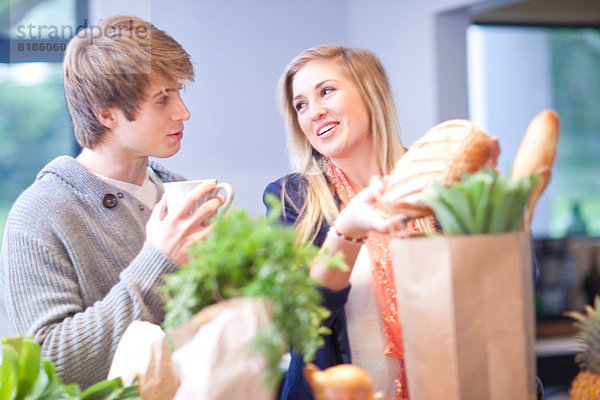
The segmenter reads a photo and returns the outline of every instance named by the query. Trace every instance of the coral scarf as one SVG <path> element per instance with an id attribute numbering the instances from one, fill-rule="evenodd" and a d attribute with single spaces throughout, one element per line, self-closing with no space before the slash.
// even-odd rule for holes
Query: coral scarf
<path id="1" fill-rule="evenodd" d="M 386 356 L 396 359 L 398 363 L 398 370 L 396 380 L 396 388 L 395 399 L 404 400 L 409 400 L 403 352 L 402 333 L 396 302 L 396 291 L 391 259 L 390 244 L 390 235 L 373 232 L 368 232 L 365 241 L 371 261 L 372 280 L 383 321 L 387 342 L 385 352 Z M 330 159 L 326 158 L 325 162 L 327 166 L 327 176 L 333 185 L 340 200 L 343 209 L 356 194 L 350 183 L 342 170 L 333 164 Z M 406 237 L 435 231 L 435 223 L 432 217 L 408 221 L 403 231 L 394 233 L 394 237 Z"/>

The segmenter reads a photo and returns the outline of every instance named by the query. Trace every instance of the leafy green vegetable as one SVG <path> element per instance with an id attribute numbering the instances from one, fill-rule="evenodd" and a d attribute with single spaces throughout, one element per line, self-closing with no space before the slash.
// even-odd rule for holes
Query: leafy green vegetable
<path id="1" fill-rule="evenodd" d="M 295 229 L 279 223 L 280 208 L 278 200 L 273 196 L 268 199 L 271 209 L 266 219 L 262 217 L 251 217 L 246 211 L 230 209 L 227 213 L 216 218 L 212 233 L 206 240 L 195 243 L 190 250 L 188 265 L 180 269 L 177 273 L 165 276 L 164 292 L 167 296 L 165 328 L 175 327 L 185 322 L 205 306 L 237 296 L 254 296 L 269 299 L 273 302 L 273 323 L 261 329 L 254 341 L 254 350 L 266 356 L 265 380 L 274 385 L 281 376 L 279 365 L 282 353 L 291 345 L 303 356 L 305 361 L 310 362 L 323 343 L 321 335 L 331 333 L 322 323 L 329 315 L 329 311 L 320 306 L 322 299 L 315 282 L 308 277 L 308 267 L 316 258 L 319 250 L 311 244 L 298 243 Z M 336 268 L 346 268 L 341 258 L 323 258 L 318 260 Z"/>
<path id="2" fill-rule="evenodd" d="M 134 399 L 139 399 L 137 388 L 128 387 L 124 387 L 120 378 L 116 378 L 100 382 L 85 390 L 81 395 L 81 400 L 101 400 Z"/>
<path id="3" fill-rule="evenodd" d="M 498 175 L 491 167 L 487 166 L 472 174 L 463 174 L 460 181 L 455 182 L 448 188 L 441 184 L 435 184 L 426 189 L 422 196 L 423 200 L 434 212 L 445 234 L 453 235 L 462 234 L 499 233 L 504 232 L 517 231 L 520 227 L 526 203 L 536 176 L 514 180 L 507 176 Z"/>
<path id="4" fill-rule="evenodd" d="M 56 373 L 54 365 L 50 361 L 41 359 L 41 347 L 29 337 L 21 336 L 4 336 L 2 340 L 2 347 L 3 361 L 0 367 L 0 400 L 119 400 L 134 399 L 141 400 L 138 394 L 137 385 L 124 386 L 119 378 L 113 380 L 100 382 L 81 393 L 79 386 L 75 384 L 65 385 Z"/>

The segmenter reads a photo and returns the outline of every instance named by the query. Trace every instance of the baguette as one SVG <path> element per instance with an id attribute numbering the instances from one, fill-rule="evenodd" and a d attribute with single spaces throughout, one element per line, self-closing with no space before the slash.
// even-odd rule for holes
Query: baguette
<path id="1" fill-rule="evenodd" d="M 389 214 L 405 213 L 409 218 L 418 218 L 433 214 L 432 210 L 421 200 L 421 194 L 424 189 L 435 182 L 448 186 L 466 172 L 474 172 L 488 162 L 495 163 L 498 157 L 500 150 L 497 138 L 491 138 L 469 121 L 465 120 L 455 119 L 438 124 L 431 129 L 410 148 L 397 162 L 387 180 L 386 186 L 379 207 Z"/>
<path id="2" fill-rule="evenodd" d="M 522 230 L 529 231 L 535 207 L 541 195 L 549 183 L 551 176 L 551 170 L 555 159 L 557 146 L 559 135 L 559 118 L 556 112 L 548 109 L 542 111 L 532 119 L 525 133 L 513 162 L 511 178 L 518 179 L 531 176 L 531 174 L 536 174 L 536 180 L 527 201 L 523 219 Z"/>

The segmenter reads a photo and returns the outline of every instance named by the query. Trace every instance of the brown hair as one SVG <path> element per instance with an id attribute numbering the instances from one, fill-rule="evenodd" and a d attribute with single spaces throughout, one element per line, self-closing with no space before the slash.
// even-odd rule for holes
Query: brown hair
<path id="1" fill-rule="evenodd" d="M 75 136 L 80 145 L 91 149 L 101 142 L 105 128 L 95 116 L 101 107 L 118 107 L 129 120 L 134 120 L 138 104 L 144 100 L 144 95 L 151 78 L 157 77 L 162 79 L 178 81 L 181 85 L 194 80 L 194 73 L 189 54 L 168 34 L 136 16 L 114 16 L 100 22 L 98 26 L 91 26 L 79 32 L 68 44 L 63 63 L 63 72 L 65 96 L 74 127 Z"/>
<path id="2" fill-rule="evenodd" d="M 348 79 L 354 83 L 366 104 L 370 119 L 370 130 L 373 137 L 374 148 L 378 158 L 379 167 L 384 175 L 391 171 L 395 163 L 404 153 L 404 148 L 400 140 L 395 106 L 386 72 L 376 55 L 365 49 L 328 45 L 311 48 L 304 51 L 291 61 L 282 75 L 279 84 L 279 104 L 287 126 L 288 148 L 290 159 L 295 170 L 301 174 L 307 183 L 306 201 L 299 213 L 300 217 L 295 224 L 303 240 L 313 239 L 319 229 L 322 220 L 332 223 L 339 213 L 332 191 L 324 174 L 325 167 L 322 155 L 313 148 L 302 131 L 292 99 L 294 95 L 292 87 L 295 74 L 311 61 L 320 60 L 330 60 Z M 286 195 L 284 186 L 283 201 Z"/>

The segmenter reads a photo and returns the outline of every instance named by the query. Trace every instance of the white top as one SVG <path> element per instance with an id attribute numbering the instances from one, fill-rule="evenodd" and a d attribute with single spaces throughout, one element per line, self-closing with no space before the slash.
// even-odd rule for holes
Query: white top
<path id="1" fill-rule="evenodd" d="M 147 171 L 146 178 L 142 186 L 135 184 L 106 177 L 96 173 L 93 173 L 107 183 L 130 194 L 144 205 L 152 210 L 160 199 L 159 194 L 159 186 L 162 182 L 159 176 L 149 167 L 147 167 Z"/>
<path id="2" fill-rule="evenodd" d="M 395 381 L 397 370 L 397 364 L 392 358 L 385 356 L 385 347 L 387 339 L 384 330 L 383 321 L 372 282 L 371 264 L 367 248 L 363 245 L 356 260 L 350 281 L 352 286 L 347 303 L 345 307 L 352 363 L 364 369 L 372 377 L 375 391 L 387 394 L 395 392 Z"/>

